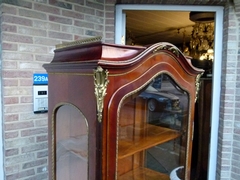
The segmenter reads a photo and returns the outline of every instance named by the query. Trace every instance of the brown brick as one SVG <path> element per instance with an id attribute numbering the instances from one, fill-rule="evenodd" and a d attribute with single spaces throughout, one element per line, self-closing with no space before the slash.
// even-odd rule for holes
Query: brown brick
<path id="1" fill-rule="evenodd" d="M 32 72 L 28 71 L 19 71 L 5 70 L 3 73 L 3 77 L 6 78 L 31 78 L 32 76 Z"/>
<path id="2" fill-rule="evenodd" d="M 49 4 L 53 5 L 57 7 L 68 9 L 72 10 L 70 9 L 72 9 L 72 4 L 64 2 L 63 2 L 56 0 L 49 0 Z"/>
<path id="3" fill-rule="evenodd" d="M 2 32 L 6 31 L 7 32 L 11 32 L 16 33 L 17 31 L 17 26 L 15 25 L 6 24 L 2 24 Z"/>
<path id="4" fill-rule="evenodd" d="M 112 32 L 110 33 L 114 32 L 115 28 L 116 27 L 110 25 L 105 27 L 106 32 Z"/>
<path id="5" fill-rule="evenodd" d="M 41 4 L 37 3 L 39 4 L 34 4 L 34 9 L 39 11 L 44 12 L 55 14 L 55 15 L 60 14 L 60 9 L 58 8 L 47 5 Z"/>
<path id="6" fill-rule="evenodd" d="M 33 43 L 33 38 L 29 36 L 20 35 L 5 33 L 3 33 L 2 38 L 3 41 L 8 41 L 16 43 L 16 42 L 27 43 Z"/>
<path id="7" fill-rule="evenodd" d="M 8 178 L 5 180 L 14 180 L 27 177 L 33 175 L 35 175 L 34 169 L 29 169 L 31 170 L 21 171 L 21 172 L 10 175 L 9 175 L 5 178 Z"/>
<path id="8" fill-rule="evenodd" d="M 24 52 L 39 53 L 43 53 L 43 54 L 48 52 L 48 51 L 47 47 L 42 46 L 32 45 L 20 44 L 19 46 L 19 50 L 20 52 Z"/>
<path id="9" fill-rule="evenodd" d="M 28 111 L 32 112 L 32 104 L 22 104 L 18 105 L 8 105 L 7 107 L 7 104 L 4 108 L 5 113 L 10 113 L 25 112 L 30 112 Z M 9 125 L 8 123 L 7 127 L 11 129 L 11 126 L 15 127 L 13 126 L 15 125 Z M 27 124 L 30 122 L 26 122 Z"/>
<path id="10" fill-rule="evenodd" d="M 18 86 L 18 80 L 16 79 L 4 79 L 3 82 L 4 87 Z M 9 66 L 10 66 L 10 65 L 9 64 Z"/>
<path id="11" fill-rule="evenodd" d="M 33 36 L 40 36 L 45 37 L 47 36 L 47 32 L 48 31 L 37 28 L 22 27 L 18 27 L 18 33 L 23 34 L 27 34 L 28 36 L 32 35 Z"/>
<path id="12" fill-rule="evenodd" d="M 47 119 L 43 118 L 45 119 L 40 119 L 35 121 L 35 123 L 37 127 L 43 126 L 47 126 L 48 122 Z"/>
<path id="13" fill-rule="evenodd" d="M 6 175 L 12 174 L 16 173 L 20 171 L 20 165 L 18 164 L 13 164 L 15 165 L 5 167 L 5 171 Z"/>
<path id="14" fill-rule="evenodd" d="M 76 26 L 78 26 L 82 28 L 94 29 L 94 23 L 90 22 L 84 22 L 76 20 L 74 22 L 75 27 Z"/>
<path id="15" fill-rule="evenodd" d="M 114 33 L 109 33 L 111 32 L 107 33 L 106 34 L 106 38 L 110 38 L 110 39 L 114 38 Z"/>
<path id="16" fill-rule="evenodd" d="M 32 77 L 31 79 L 27 79 L 25 78 L 23 79 L 19 79 L 19 85 L 22 86 L 31 86 L 33 83 Z"/>
<path id="17" fill-rule="evenodd" d="M 26 128 L 34 127 L 34 125 L 33 121 L 28 121 L 26 122 L 18 122 L 5 124 L 5 129 L 6 131 L 10 130 L 14 130 Z"/>
<path id="18" fill-rule="evenodd" d="M 234 131 L 235 136 L 236 135 L 240 135 L 240 128 L 235 128 Z"/>
<path id="19" fill-rule="evenodd" d="M 103 36 L 102 32 L 91 30 L 85 30 L 85 35 L 90 36 Z"/>
<path id="20" fill-rule="evenodd" d="M 46 149 L 48 148 L 48 143 L 46 142 L 42 142 L 44 143 L 39 143 L 28 146 L 22 147 L 21 150 L 22 153 L 34 152 L 34 151 Z"/>
<path id="21" fill-rule="evenodd" d="M 24 26 L 32 26 L 32 20 L 28 19 L 15 16 L 3 15 L 2 20 L 2 22 L 13 23 L 11 24 L 16 24 Z"/>
<path id="22" fill-rule="evenodd" d="M 49 156 L 48 155 L 48 150 L 43 150 L 45 151 L 37 152 L 37 158 L 41 158 Z"/>
<path id="23" fill-rule="evenodd" d="M 47 38 L 48 37 L 34 37 L 34 44 L 44 45 L 51 46 L 55 46 L 56 44 L 60 44 L 61 42 L 59 40 Z M 39 54 L 38 56 L 40 56 Z"/>
<path id="24" fill-rule="evenodd" d="M 60 31 L 60 24 L 55 24 L 57 23 L 46 21 L 48 22 L 36 20 L 33 20 L 33 26 L 34 28 L 38 28 L 47 30 Z"/>
<path id="25" fill-rule="evenodd" d="M 19 98 L 17 97 L 4 97 L 4 104 L 18 104 L 19 102 Z"/>
<path id="26" fill-rule="evenodd" d="M 47 113 L 37 114 L 32 113 L 32 111 L 30 112 L 23 112 L 19 115 L 20 117 L 19 116 L 20 121 L 33 120 L 40 119 L 38 118 L 43 118 L 47 119 L 48 114 Z"/>
<path id="27" fill-rule="evenodd" d="M 31 2 L 23 1 L 25 0 L 18 1 L 14 0 L 16 1 L 6 0 L 5 0 L 2 2 L 9 4 L 21 7 L 28 8 L 32 8 L 32 3 Z"/>
<path id="28" fill-rule="evenodd" d="M 4 115 L 4 120 L 5 122 L 9 122 L 18 121 L 19 119 L 19 115 L 17 114 L 9 114 L 7 115 L 8 114 Z"/>
<path id="29" fill-rule="evenodd" d="M 104 10 L 104 5 L 102 4 L 97 3 L 88 1 L 86 3 L 87 8 L 88 7 L 90 7 L 95 9 Z"/>
<path id="30" fill-rule="evenodd" d="M 47 62 L 51 62 L 53 58 L 53 55 L 48 54 L 50 55 L 44 55 L 40 54 L 42 55 L 35 55 L 35 57 L 36 61 Z M 59 40 L 59 43 L 55 43 L 58 44 L 61 42 Z"/>
<path id="31" fill-rule="evenodd" d="M 22 16 L 31 18 L 36 19 L 47 20 L 47 16 L 46 13 L 40 12 L 35 11 L 26 9 L 19 9 L 19 15 Z"/>
<path id="32" fill-rule="evenodd" d="M 17 62 L 15 61 L 10 61 L 4 60 L 6 61 L 2 62 L 2 65 L 3 69 L 7 69 L 5 70 L 10 69 L 17 69 Z M 9 86 L 9 85 L 12 86 L 13 84 L 16 85 L 18 84 L 17 80 L 12 79 L 8 81 L 5 81 L 4 79 L 4 85 Z M 15 82 L 17 83 L 12 83 Z"/>
<path id="33" fill-rule="evenodd" d="M 105 7 L 105 12 L 109 11 L 113 11 L 114 13 L 115 9 L 115 6 L 112 2 L 108 4 L 106 1 L 105 4 L 106 2 Z M 108 0 L 111 1 L 113 0 Z"/>
<path id="34" fill-rule="evenodd" d="M 96 24 L 100 23 L 98 24 L 103 24 L 104 22 L 103 17 L 98 17 L 89 15 L 85 15 L 85 20 L 89 22 L 98 23 Z"/>
<path id="35" fill-rule="evenodd" d="M 114 24 L 114 19 L 106 19 L 106 24 L 110 25 Z"/>
<path id="36" fill-rule="evenodd" d="M 23 169 L 27 169 L 33 167 L 42 165 L 47 163 L 47 159 L 41 159 L 39 160 L 35 160 L 30 162 L 24 163 L 22 167 Z"/>
<path id="37" fill-rule="evenodd" d="M 72 17 L 70 18 L 80 19 L 78 20 L 83 19 L 84 19 L 84 15 L 82 13 L 65 10 L 62 10 L 62 15 L 66 17 Z"/>
<path id="38" fill-rule="evenodd" d="M 83 29 L 79 27 L 67 26 L 62 26 L 62 32 L 65 32 L 73 34 L 81 35 L 85 32 L 84 31 Z"/>
<path id="39" fill-rule="evenodd" d="M 54 38 L 66 40 L 71 40 L 69 41 L 73 40 L 73 38 L 72 34 L 61 33 L 59 32 L 54 32 L 50 31 L 49 33 L 49 37 L 52 38 Z"/>
<path id="40" fill-rule="evenodd" d="M 21 133 L 22 138 L 23 137 L 27 136 L 31 136 L 40 134 L 44 134 L 48 132 L 48 129 L 46 128 L 35 128 L 37 129 L 32 129 L 22 130 Z"/>
<path id="41" fill-rule="evenodd" d="M 57 22 L 63 24 L 67 24 L 72 25 L 72 19 L 68 18 L 62 17 L 51 15 L 49 15 L 49 21 Z"/>
<path id="42" fill-rule="evenodd" d="M 95 25 L 95 28 L 93 28 L 97 31 L 102 31 L 103 32 L 104 31 L 104 27 L 101 25 Z"/>
<path id="43" fill-rule="evenodd" d="M 15 148 L 11 149 L 5 150 L 5 156 L 9 156 L 18 155 L 19 153 L 19 149 L 18 148 Z"/>
<path id="44" fill-rule="evenodd" d="M 44 142 L 48 140 L 48 136 L 47 135 L 43 135 L 41 136 L 37 136 L 36 138 L 36 142 Z"/>
<path id="45" fill-rule="evenodd" d="M 105 15 L 106 13 L 106 18 L 109 19 L 114 19 L 115 15 L 114 12 L 106 12 Z"/>
<path id="46" fill-rule="evenodd" d="M 4 52 L 2 53 L 2 57 L 4 60 L 17 60 L 28 61 L 32 61 L 33 59 L 33 55 L 31 54 L 26 53 L 22 53 L 16 52 L 17 53 L 8 52 Z M 15 62 L 17 61 L 13 61 Z"/>
<path id="47" fill-rule="evenodd" d="M 33 100 L 32 96 L 23 96 L 21 97 L 20 98 L 20 103 L 32 103 L 33 101 Z"/>
<path id="48" fill-rule="evenodd" d="M 79 6 L 75 5 L 74 8 L 75 11 L 84 13 L 85 14 L 95 15 L 95 9 L 86 7 L 84 6 Z"/>
<path id="49" fill-rule="evenodd" d="M 75 41 L 78 40 L 84 39 L 84 36 L 82 36 L 74 35 L 74 39 Z"/>
<path id="50" fill-rule="evenodd" d="M 47 166 L 42 166 L 37 168 L 37 172 L 40 173 L 47 172 L 48 168 Z"/>
<path id="51" fill-rule="evenodd" d="M 2 4 L 2 13 L 5 13 L 15 15 L 17 14 L 17 8 L 12 6 L 10 6 L 6 4 Z"/>
<path id="52" fill-rule="evenodd" d="M 36 143 L 35 142 L 35 138 L 33 137 L 27 137 L 23 138 L 19 138 L 9 139 L 5 142 L 5 148 L 16 148 L 26 146 L 32 144 Z M 14 160 L 16 157 L 16 159 L 20 158 L 19 160 L 19 162 L 21 158 L 21 161 L 23 157 L 24 159 L 24 156 L 21 156 L 24 154 L 14 157 Z M 11 161 L 13 160 L 11 159 L 10 159 L 8 160 L 12 162 L 10 163 L 15 163 Z"/>
<path id="53" fill-rule="evenodd" d="M 17 44 L 9 43 L 2 43 L 2 50 L 3 50 L 17 51 L 18 49 L 18 45 Z"/>
<path id="54" fill-rule="evenodd" d="M 4 139 L 10 139 L 18 137 L 19 133 L 18 131 L 13 131 L 11 132 L 6 132 L 4 137 L 6 138 Z"/>
<path id="55" fill-rule="evenodd" d="M 96 10 L 96 11 L 95 15 L 99 17 L 104 18 L 104 12 L 102 11 Z M 114 18 L 114 12 L 112 12 L 113 16 L 110 17 L 113 18 Z M 106 16 L 106 18 L 109 18 L 109 16 Z M 107 14 L 107 13 L 106 12 L 106 14 Z M 108 12 L 108 14 L 109 14 L 109 13 Z"/>
<path id="56" fill-rule="evenodd" d="M 66 0 L 66 1 L 77 4 L 84 5 L 84 2 L 86 1 L 82 0 Z"/>
<path id="57" fill-rule="evenodd" d="M 48 173 L 40 173 L 42 174 L 37 174 L 28 178 L 23 179 L 25 180 L 48 180 Z"/>
<path id="58" fill-rule="evenodd" d="M 32 88 L 30 87 L 17 87 L 11 86 L 13 87 L 8 86 L 10 87 L 4 87 L 4 95 L 7 96 L 25 95 L 29 95 L 32 94 Z M 7 106 L 6 104 L 5 109 L 6 111 L 10 110 L 9 112 L 11 112 L 11 107 L 12 106 L 13 106 L 12 104 L 11 106 Z M 14 109 L 15 108 L 18 108 L 17 105 L 14 105 Z"/>

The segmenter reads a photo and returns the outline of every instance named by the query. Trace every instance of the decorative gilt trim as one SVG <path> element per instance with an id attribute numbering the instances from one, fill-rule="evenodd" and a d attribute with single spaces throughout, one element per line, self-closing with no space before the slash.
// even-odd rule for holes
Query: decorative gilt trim
<path id="1" fill-rule="evenodd" d="M 200 89 L 201 82 L 200 84 L 200 79 L 203 74 L 204 73 L 201 73 L 197 75 L 195 83 L 196 90 L 195 95 L 195 102 L 196 102 L 198 98 L 198 94 Z"/>
<path id="2" fill-rule="evenodd" d="M 70 47 L 78 45 L 85 44 L 89 43 L 98 42 L 102 40 L 102 37 L 98 36 L 97 37 L 89 38 L 81 40 L 74 41 L 70 42 L 65 42 L 61 44 L 57 44 L 56 47 L 56 49 L 62 49 L 60 48 Z"/>
<path id="3" fill-rule="evenodd" d="M 167 50 L 169 50 L 178 57 L 179 57 L 179 50 L 175 47 L 171 47 Z"/>
<path id="4" fill-rule="evenodd" d="M 97 111 L 98 121 L 101 122 L 102 120 L 102 115 L 104 103 L 104 98 L 106 94 L 106 92 L 107 86 L 109 82 L 108 77 L 108 72 L 106 69 L 105 71 L 101 68 L 103 67 L 98 66 L 96 70 L 94 70 L 94 76 L 95 94 L 97 102 Z"/>
<path id="5" fill-rule="evenodd" d="M 161 45 L 157 47 L 153 50 L 153 53 L 156 53 L 157 51 L 167 49 L 167 45 Z"/>
<path id="6" fill-rule="evenodd" d="M 174 47 L 175 46 L 169 47 L 169 45 L 161 45 L 159 46 L 153 50 L 153 53 L 155 53 L 160 50 L 169 50 L 170 51 L 178 57 L 179 57 L 179 52 L 178 48 Z"/>

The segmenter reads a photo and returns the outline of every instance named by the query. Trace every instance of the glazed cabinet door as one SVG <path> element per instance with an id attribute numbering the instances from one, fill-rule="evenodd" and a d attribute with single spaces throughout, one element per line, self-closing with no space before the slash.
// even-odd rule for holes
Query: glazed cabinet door
<path id="1" fill-rule="evenodd" d="M 57 180 L 79 180 L 79 177 L 81 177 L 81 180 L 88 180 L 88 132 L 87 121 L 79 109 L 71 105 L 66 104 L 61 106 L 56 110 L 55 123 L 56 142 L 55 147 L 55 162 L 55 166 L 56 170 L 55 171 Z"/>
<path id="2" fill-rule="evenodd" d="M 118 123 L 117 164 L 117 175 L 116 179 L 121 180 L 167 180 L 175 176 L 184 179 L 186 160 L 187 133 L 189 105 L 189 96 L 187 92 L 181 89 L 169 75 L 165 74 L 161 74 L 156 77 L 139 91 L 135 92 L 129 97 L 125 98 L 120 109 Z"/>

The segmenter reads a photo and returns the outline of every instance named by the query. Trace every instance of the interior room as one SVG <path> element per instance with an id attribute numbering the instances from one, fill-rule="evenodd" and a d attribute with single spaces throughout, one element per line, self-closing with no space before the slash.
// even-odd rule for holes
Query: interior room
<path id="1" fill-rule="evenodd" d="M 126 12 L 126 44 L 134 46 L 147 46 L 159 42 L 168 42 L 177 46 L 186 57 L 191 59 L 192 66 L 206 70 L 201 79 L 201 85 L 198 99 L 196 102 L 195 118 L 192 161 L 192 179 L 197 180 L 202 180 L 207 179 L 208 159 L 209 145 L 210 123 L 211 100 L 212 86 L 212 70 L 214 59 L 214 18 L 215 14 L 211 12 L 187 12 L 183 11 L 179 12 L 173 11 L 160 11 L 130 10 Z M 159 165 L 155 158 L 154 162 Z M 153 150 L 152 154 L 154 154 Z M 154 155 L 150 157 L 154 157 Z"/>

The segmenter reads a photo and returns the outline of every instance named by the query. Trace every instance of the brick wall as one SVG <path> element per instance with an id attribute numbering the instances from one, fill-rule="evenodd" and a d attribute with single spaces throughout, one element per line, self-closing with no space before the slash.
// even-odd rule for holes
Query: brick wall
<path id="1" fill-rule="evenodd" d="M 222 66 L 223 70 L 221 87 L 222 85 L 221 94 L 220 116 L 219 123 L 218 152 L 217 175 L 217 179 L 226 180 L 231 178 L 231 168 L 233 144 L 233 137 L 234 115 L 235 111 L 234 107 L 234 103 L 236 94 L 235 88 L 236 74 L 236 67 L 237 61 L 236 48 L 238 45 L 238 31 L 237 29 L 238 25 L 233 6 L 230 5 L 225 7 L 225 12 L 224 16 L 225 24 L 224 22 L 223 51 L 223 57 Z"/>
<path id="2" fill-rule="evenodd" d="M 239 36 L 240 30 L 239 32 L 240 25 L 239 27 L 240 17 L 240 1 L 235 0 L 235 5 L 232 9 L 230 14 L 231 14 L 229 21 L 230 23 L 232 18 L 234 20 L 236 25 L 234 26 L 233 27 L 233 31 L 230 25 L 229 27 L 232 31 L 229 32 L 229 36 L 233 34 L 236 38 L 234 42 L 234 46 L 232 46 L 228 49 L 232 50 L 228 53 L 230 57 L 229 59 L 231 59 L 233 53 L 235 59 L 236 59 L 234 64 L 233 64 L 235 68 L 235 83 L 232 83 L 236 85 L 235 86 L 234 110 L 233 115 L 234 113 L 234 122 L 232 126 L 233 137 L 232 148 L 231 174 L 231 178 L 232 180 L 236 180 L 240 179 L 240 112 L 239 114 L 240 106 L 240 60 L 240 49 Z"/>
<path id="3" fill-rule="evenodd" d="M 22 1 L 3 0 L 1 6 L 1 18 L 2 22 L 1 27 L 2 59 L 3 109 L 4 159 L 5 176 L 7 180 L 25 179 L 30 180 L 42 180 L 47 179 L 47 158 L 48 154 L 47 150 L 47 114 L 33 114 L 32 79 L 33 73 L 46 73 L 41 64 L 51 62 L 53 55 L 54 46 L 64 41 L 71 41 L 85 38 L 93 36 L 102 36 L 104 41 L 109 42 L 113 42 L 114 32 L 114 5 L 112 0 L 104 5 L 104 0 L 70 0 L 66 1 L 48 0 L 20 0 Z"/>
<path id="4" fill-rule="evenodd" d="M 102 36 L 105 42 L 114 43 L 114 8 L 115 0 L 18 0 L 14 1 L 10 0 L 2 0 L 1 9 L 1 31 L 2 85 L 3 115 L 4 157 L 5 176 L 7 180 L 26 179 L 42 180 L 47 179 L 47 114 L 33 114 L 32 95 L 32 77 L 33 73 L 45 73 L 42 64 L 50 62 L 53 56 L 54 45 L 66 41 L 81 39 L 92 36 Z M 225 180 L 230 179 L 240 179 L 239 148 L 240 131 L 239 110 L 239 65 L 238 61 L 239 55 L 239 22 L 240 6 L 237 0 L 235 0 L 235 7 L 227 4 L 227 0 L 207 0 L 177 1 L 167 0 L 155 1 L 143 0 L 139 1 L 133 0 L 117 0 L 117 3 L 174 4 L 193 4 L 206 5 L 204 4 L 226 5 L 224 17 L 224 27 L 222 83 L 220 115 L 218 158 L 217 179 Z"/>

